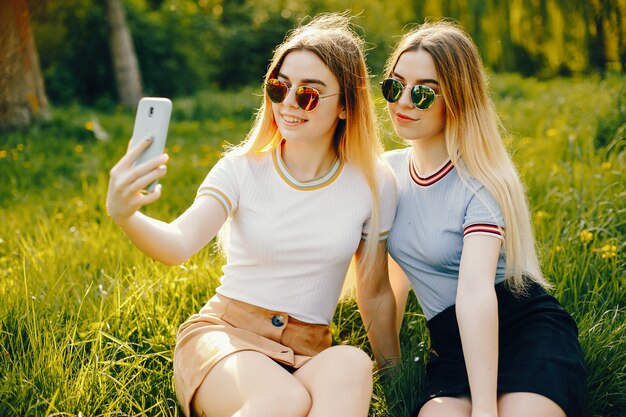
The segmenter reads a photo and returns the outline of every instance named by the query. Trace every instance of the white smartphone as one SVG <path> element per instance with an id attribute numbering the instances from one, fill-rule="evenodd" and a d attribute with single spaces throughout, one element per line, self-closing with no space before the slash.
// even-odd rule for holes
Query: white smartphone
<path id="1" fill-rule="evenodd" d="M 153 139 L 152 143 L 145 149 L 135 162 L 134 165 L 138 165 L 163 153 L 165 146 L 172 108 L 172 103 L 168 98 L 148 97 L 144 97 L 139 101 L 131 142 L 131 148 L 136 146 L 146 137 L 151 136 Z M 157 184 L 156 180 L 144 190 L 148 192 L 152 192 Z"/>

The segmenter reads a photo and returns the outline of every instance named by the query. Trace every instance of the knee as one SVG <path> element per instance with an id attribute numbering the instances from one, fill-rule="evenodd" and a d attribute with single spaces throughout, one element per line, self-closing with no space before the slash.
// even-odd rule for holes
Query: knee
<path id="1" fill-rule="evenodd" d="M 342 345 L 331 347 L 334 358 L 333 357 L 332 365 L 340 375 L 340 379 L 345 379 L 363 381 L 370 381 L 371 384 L 372 377 L 373 363 L 369 356 L 362 350 L 352 346 Z"/>
<path id="2" fill-rule="evenodd" d="M 290 384 L 285 386 L 277 387 L 273 390 L 270 386 L 268 391 L 247 400 L 244 408 L 250 410 L 252 415 L 268 415 L 286 417 L 307 417 L 312 407 L 312 400 L 310 394 L 304 386 L 299 384 Z"/>
<path id="3" fill-rule="evenodd" d="M 421 408 L 417 417 L 469 417 L 471 414 L 471 402 L 469 398 L 465 397 L 437 397 L 426 402 Z"/>

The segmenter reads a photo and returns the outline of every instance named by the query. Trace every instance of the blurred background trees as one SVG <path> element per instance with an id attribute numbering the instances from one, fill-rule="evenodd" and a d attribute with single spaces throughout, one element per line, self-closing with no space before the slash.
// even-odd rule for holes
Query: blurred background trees
<path id="1" fill-rule="evenodd" d="M 30 124 L 33 119 L 41 116 L 45 117 L 49 115 L 47 98 L 45 92 L 37 52 L 33 38 L 26 0 L 3 0 L 0 13 L 0 129 L 8 129 L 24 127 Z"/>
<path id="2" fill-rule="evenodd" d="M 151 95 L 180 96 L 213 87 L 231 88 L 260 83 L 273 49 L 302 17 L 322 12 L 350 10 L 360 31 L 369 44 L 368 62 L 374 74 L 380 74 L 386 57 L 398 36 L 412 24 L 447 17 L 458 21 L 474 38 L 488 67 L 495 71 L 517 72 L 527 76 L 548 77 L 600 71 L 623 71 L 626 66 L 626 27 L 624 23 L 626 0 L 409 0 L 403 1 L 357 0 L 117 0 L 124 7 L 140 70 L 144 92 Z M 27 0 L 48 94 L 54 103 L 64 103 L 74 101 L 106 107 L 114 105 L 121 99 L 116 91 L 105 6 L 103 0 Z"/>
<path id="3" fill-rule="evenodd" d="M 141 78 L 134 46 L 126 20 L 125 13 L 121 0 L 106 0 L 105 5 L 111 55 L 118 94 L 122 104 L 128 107 L 134 107 L 143 95 Z"/>

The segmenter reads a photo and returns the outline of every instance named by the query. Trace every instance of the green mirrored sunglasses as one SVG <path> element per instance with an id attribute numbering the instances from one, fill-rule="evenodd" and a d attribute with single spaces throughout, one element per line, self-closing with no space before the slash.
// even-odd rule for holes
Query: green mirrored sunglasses
<path id="1" fill-rule="evenodd" d="M 418 85 L 411 86 L 411 97 L 413 105 L 420 110 L 425 110 L 431 107 L 434 103 L 436 97 L 440 97 L 442 94 L 436 94 L 433 89 L 425 85 Z M 393 103 L 398 101 L 402 95 L 405 85 L 400 81 L 392 78 L 388 78 L 380 82 L 382 93 L 386 101 Z"/>

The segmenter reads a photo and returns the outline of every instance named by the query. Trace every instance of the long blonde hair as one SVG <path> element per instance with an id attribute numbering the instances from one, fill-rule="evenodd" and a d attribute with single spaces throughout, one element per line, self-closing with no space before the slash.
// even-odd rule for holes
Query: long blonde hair
<path id="1" fill-rule="evenodd" d="M 446 117 L 444 135 L 448 154 L 463 179 L 475 178 L 491 192 L 499 205 L 505 221 L 505 244 L 507 281 L 510 287 L 517 292 L 523 292 L 528 279 L 549 286 L 540 270 L 524 187 L 501 137 L 503 129 L 488 93 L 487 78 L 477 47 L 465 31 L 451 22 L 441 21 L 434 23 L 425 23 L 403 36 L 394 49 L 385 66 L 385 75 L 390 76 L 402 54 L 407 51 L 423 50 L 429 53 L 434 61 L 446 108 Z"/>
<path id="2" fill-rule="evenodd" d="M 283 42 L 276 49 L 264 78 L 265 82 L 277 74 L 287 54 L 294 51 L 303 50 L 309 51 L 317 55 L 331 71 L 339 83 L 341 102 L 345 109 L 346 117 L 339 120 L 333 138 L 333 146 L 339 159 L 349 163 L 361 171 L 371 191 L 373 205 L 369 229 L 365 245 L 364 256 L 360 258 L 365 271 L 370 271 L 374 261 L 378 240 L 379 211 L 377 182 L 375 173 L 377 160 L 382 154 L 383 149 L 379 138 L 372 97 L 369 86 L 369 75 L 364 56 L 362 40 L 351 27 L 350 19 L 346 14 L 330 13 L 317 16 L 307 23 L 289 32 Z M 251 130 L 242 144 L 233 150 L 247 156 L 253 156 L 270 150 L 280 145 L 282 138 L 272 111 L 271 100 L 265 95 L 257 113 Z"/>

